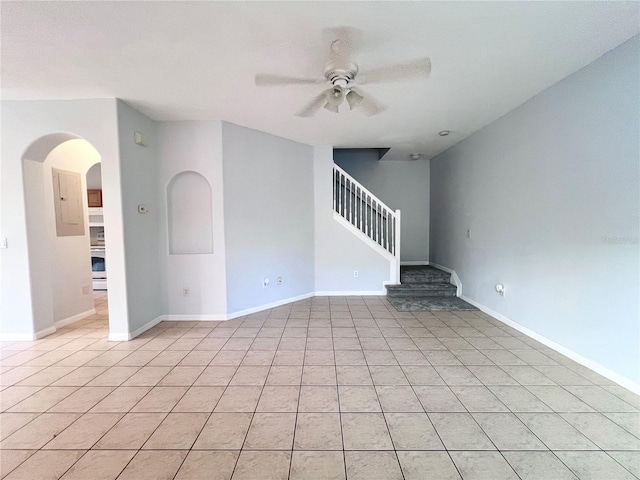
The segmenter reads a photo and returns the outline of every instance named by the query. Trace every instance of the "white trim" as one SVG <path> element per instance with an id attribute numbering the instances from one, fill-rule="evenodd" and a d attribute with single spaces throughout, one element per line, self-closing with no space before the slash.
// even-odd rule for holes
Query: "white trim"
<path id="1" fill-rule="evenodd" d="M 348 221 L 341 216 L 341 215 L 334 211 L 333 214 L 333 218 L 347 228 L 347 230 L 360 239 L 364 243 L 391 262 L 396 260 L 395 256 L 375 241 L 367 236 L 356 227 L 354 226 Z"/>
<path id="2" fill-rule="evenodd" d="M 455 270 L 449 268 L 435 263 L 430 264 L 434 267 L 451 274 L 450 280 L 450 284 L 455 285 L 457 288 L 456 296 L 462 298 L 463 295 L 462 284 L 461 280 L 457 274 Z"/>
<path id="3" fill-rule="evenodd" d="M 277 307 L 285 304 L 294 302 L 313 297 L 315 293 L 310 292 L 295 297 L 291 297 L 287 299 L 280 300 L 270 303 L 231 313 L 228 313 L 226 316 L 228 320 L 258 312 L 263 310 Z"/>
<path id="4" fill-rule="evenodd" d="M 194 314 L 173 314 L 169 315 L 164 315 L 162 320 L 171 321 L 224 321 L 229 320 L 228 316 L 223 314 L 210 315 Z"/>
<path id="5" fill-rule="evenodd" d="M 71 324 L 90 316 L 96 314 L 95 308 L 92 309 L 54 322 L 55 327 L 60 328 Z"/>
<path id="6" fill-rule="evenodd" d="M 402 266 L 425 266 L 430 265 L 430 262 L 428 261 L 401 261 L 400 264 Z"/>
<path id="7" fill-rule="evenodd" d="M 274 302 L 227 314 L 173 314 L 160 316 L 161 320 L 174 321 L 225 321 L 276 307 L 286 304 L 313 297 L 315 293 L 309 293 L 276 301 Z"/>
<path id="8" fill-rule="evenodd" d="M 32 339 L 36 340 L 52 334 L 56 332 L 56 330 L 57 330 L 55 325 L 49 327 L 39 331 L 34 334 L 34 338 Z"/>
<path id="9" fill-rule="evenodd" d="M 0 334 L 0 341 L 5 342 L 11 342 L 32 341 L 37 340 L 52 334 L 56 332 L 56 325 L 44 329 L 37 332 L 25 333 L 8 333 Z"/>
<path id="10" fill-rule="evenodd" d="M 109 341 L 119 341 L 117 342 L 128 341 L 132 339 L 132 337 L 127 333 L 109 333 L 108 340 Z"/>
<path id="11" fill-rule="evenodd" d="M 532 338 L 576 362 L 592 370 L 606 378 L 637 394 L 640 394 L 640 384 L 628 379 L 590 359 L 586 358 L 579 354 L 518 323 L 499 313 L 465 296 L 461 296 L 462 299 L 478 308 L 485 313 L 528 336 Z"/>
<path id="12" fill-rule="evenodd" d="M 372 201 L 374 201 L 392 214 L 394 213 L 393 209 L 387 205 L 383 202 L 357 180 L 348 173 L 338 165 L 335 162 L 333 165 L 334 170 L 337 170 L 340 174 L 348 179 L 351 184 L 356 184 L 358 188 L 370 197 Z M 336 213 L 335 210 L 334 208 L 334 213 Z"/>
<path id="13" fill-rule="evenodd" d="M 153 319 L 134 331 L 130 333 L 109 333 L 108 341 L 127 341 L 131 340 L 135 338 L 149 329 L 166 319 L 166 315 L 161 315 Z"/>
<path id="14" fill-rule="evenodd" d="M 314 296 L 382 296 L 386 295 L 386 290 L 380 291 L 321 291 L 315 292 Z M 384 282 L 388 284 L 390 282 Z"/>
<path id="15" fill-rule="evenodd" d="M 6 333 L 4 334 L 0 334 L 0 341 L 5 342 L 15 342 L 28 341 L 32 341 L 36 339 L 34 333 Z"/>

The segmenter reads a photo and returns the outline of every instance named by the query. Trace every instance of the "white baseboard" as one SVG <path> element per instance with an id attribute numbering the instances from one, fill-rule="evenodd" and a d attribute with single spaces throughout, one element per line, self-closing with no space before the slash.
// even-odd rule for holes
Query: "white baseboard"
<path id="1" fill-rule="evenodd" d="M 229 320 L 228 316 L 224 314 L 211 315 L 191 314 L 174 314 L 170 315 L 163 315 L 162 321 L 224 321 Z"/>
<path id="2" fill-rule="evenodd" d="M 402 266 L 425 266 L 430 265 L 430 262 L 428 261 L 401 261 L 400 264 Z"/>
<path id="3" fill-rule="evenodd" d="M 127 341 L 131 340 L 135 338 L 149 329 L 166 319 L 164 315 L 160 315 L 145 324 L 134 331 L 130 333 L 125 332 L 113 333 L 109 333 L 108 341 Z"/>
<path id="4" fill-rule="evenodd" d="M 563 355 L 588 368 L 608 379 L 637 394 L 640 394 L 640 384 L 626 378 L 612 371 L 596 362 L 581 355 L 551 340 L 495 311 L 465 296 L 461 296 L 462 299 L 475 306 L 482 311 L 500 321 L 532 338 Z"/>
<path id="5" fill-rule="evenodd" d="M 55 328 L 60 328 L 71 324 L 90 316 L 95 314 L 96 312 L 95 308 L 92 309 L 54 322 Z"/>
<path id="6" fill-rule="evenodd" d="M 0 341 L 6 342 L 31 341 L 37 340 L 52 334 L 57 330 L 55 326 L 52 326 L 36 332 L 30 333 L 0 334 Z"/>
<path id="7" fill-rule="evenodd" d="M 386 296 L 386 290 L 382 290 L 380 291 L 319 291 L 314 293 L 314 296 Z"/>
<path id="8" fill-rule="evenodd" d="M 298 296 L 280 300 L 267 304 L 262 305 L 239 311 L 227 314 L 227 319 L 230 320 L 242 316 L 247 315 L 261 311 L 267 309 L 275 308 L 286 304 L 310 298 L 314 296 L 313 292 L 308 293 L 304 294 Z"/>
<path id="9" fill-rule="evenodd" d="M 435 263 L 429 264 L 434 267 L 444 271 L 451 274 L 450 281 L 451 284 L 457 286 L 457 290 L 456 297 L 462 297 L 463 293 L 462 287 L 462 283 L 460 279 L 455 270 L 449 268 Z"/>
<path id="10" fill-rule="evenodd" d="M 133 338 L 130 334 L 126 333 L 114 333 L 110 332 L 108 337 L 108 341 L 119 341 L 117 342 L 127 341 L 131 340 Z"/>
<path id="11" fill-rule="evenodd" d="M 5 342 L 13 342 L 28 341 L 32 341 L 36 339 L 35 333 L 5 333 L 0 335 L 0 341 Z"/>
<path id="12" fill-rule="evenodd" d="M 56 332 L 56 325 L 49 327 L 39 331 L 34 334 L 34 340 L 42 338 L 52 334 Z"/>
<path id="13" fill-rule="evenodd" d="M 161 320 L 174 321 L 225 321 L 269 309 L 278 307 L 287 304 L 313 297 L 314 293 L 305 294 L 280 300 L 266 304 L 226 314 L 173 314 L 160 316 Z"/>

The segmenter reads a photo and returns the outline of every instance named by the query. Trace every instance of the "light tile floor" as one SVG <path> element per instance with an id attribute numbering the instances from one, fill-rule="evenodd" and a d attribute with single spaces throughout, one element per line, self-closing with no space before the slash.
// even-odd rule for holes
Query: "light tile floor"
<path id="1" fill-rule="evenodd" d="M 2 343 L 0 378 L 0 474 L 6 479 L 307 479 L 516 479 L 631 479 L 640 477 L 640 397 L 480 312 L 399 313 L 382 297 L 314 298 L 226 322 L 163 322 L 130 342 L 109 342 L 105 294 L 96 297 L 97 314 L 36 342 Z"/>

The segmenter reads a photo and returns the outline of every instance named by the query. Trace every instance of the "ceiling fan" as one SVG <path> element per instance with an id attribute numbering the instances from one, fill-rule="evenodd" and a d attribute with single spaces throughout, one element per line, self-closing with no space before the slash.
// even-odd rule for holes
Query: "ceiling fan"
<path id="1" fill-rule="evenodd" d="M 368 115 L 375 115 L 383 110 L 379 103 L 374 100 L 372 96 L 361 89 L 358 85 L 373 84 L 403 80 L 410 78 L 427 78 L 431 70 L 431 63 L 429 58 L 420 58 L 407 63 L 394 65 L 361 72 L 351 56 L 355 38 L 362 32 L 356 29 L 348 27 L 340 27 L 326 31 L 331 35 L 330 53 L 329 60 L 325 65 L 322 74 L 323 78 L 308 78 L 294 77 L 277 74 L 256 74 L 255 79 L 256 86 L 273 86 L 329 83 L 330 86 L 316 96 L 295 115 L 303 117 L 310 117 L 316 114 L 321 107 L 335 113 L 339 113 L 339 107 L 346 100 L 351 110 L 357 107 L 361 109 Z"/>

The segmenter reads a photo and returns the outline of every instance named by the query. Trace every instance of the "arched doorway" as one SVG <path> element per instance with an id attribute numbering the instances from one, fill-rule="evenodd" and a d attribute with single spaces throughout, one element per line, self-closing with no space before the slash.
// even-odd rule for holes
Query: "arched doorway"
<path id="1" fill-rule="evenodd" d="M 71 133 L 56 133 L 40 137 L 28 147 L 22 159 L 28 253 L 30 272 L 31 294 L 33 317 L 33 330 L 38 338 L 55 332 L 56 328 L 96 313 L 93 306 L 93 290 L 91 268 L 90 235 L 87 213 L 86 186 L 86 173 L 94 165 L 101 162 L 100 153 L 86 140 Z M 77 208 L 73 211 L 69 206 L 69 198 L 78 198 L 82 224 L 69 233 L 60 227 L 74 215 L 78 216 Z M 77 179 L 76 185 L 67 192 L 66 186 L 60 187 L 63 178 Z M 76 197 L 69 197 L 71 190 L 76 190 Z"/>

